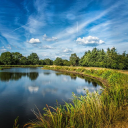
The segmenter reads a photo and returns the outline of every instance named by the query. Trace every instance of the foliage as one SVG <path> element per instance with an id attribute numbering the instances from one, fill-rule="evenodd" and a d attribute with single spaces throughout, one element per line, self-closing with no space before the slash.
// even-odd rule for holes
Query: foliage
<path id="1" fill-rule="evenodd" d="M 79 64 L 80 66 L 95 67 L 103 67 L 115 69 L 119 69 L 123 70 L 124 69 L 128 69 L 128 54 L 125 53 L 125 51 L 122 55 L 118 54 L 115 48 L 107 49 L 107 51 L 106 53 L 103 49 L 101 50 L 96 49 L 98 48 L 94 48 L 91 52 L 90 50 L 87 52 L 85 52 L 84 56 L 80 59 Z"/>
<path id="2" fill-rule="evenodd" d="M 77 57 L 76 53 L 72 54 L 71 53 L 70 60 L 71 65 L 76 66 L 78 65 L 79 61 L 79 57 Z"/>
<path id="3" fill-rule="evenodd" d="M 19 128 L 19 124 L 17 124 L 18 122 L 19 116 L 15 119 L 14 123 L 13 128 Z"/>
<path id="4" fill-rule="evenodd" d="M 13 52 L 11 53 L 12 55 L 12 60 L 13 58 L 12 64 L 20 64 L 20 60 L 22 56 L 23 55 L 18 52 Z"/>
<path id="5" fill-rule="evenodd" d="M 53 63 L 54 65 L 58 65 L 62 66 L 63 64 L 63 60 L 61 58 L 57 57 L 55 61 Z"/>
<path id="6" fill-rule="evenodd" d="M 8 65 L 12 64 L 12 54 L 9 52 L 4 52 L 3 54 L 2 52 L 0 59 L 3 64 Z"/>
<path id="7" fill-rule="evenodd" d="M 28 59 L 25 57 L 21 57 L 20 62 L 21 65 L 27 65 L 28 63 Z"/>
<path id="8" fill-rule="evenodd" d="M 44 59 L 44 65 L 53 65 L 53 61 L 48 58 L 46 59 Z"/>
<path id="9" fill-rule="evenodd" d="M 29 57 L 28 55 L 28 60 L 29 64 L 30 64 L 34 65 L 39 64 L 39 58 L 37 54 L 35 53 L 31 53 Z"/>

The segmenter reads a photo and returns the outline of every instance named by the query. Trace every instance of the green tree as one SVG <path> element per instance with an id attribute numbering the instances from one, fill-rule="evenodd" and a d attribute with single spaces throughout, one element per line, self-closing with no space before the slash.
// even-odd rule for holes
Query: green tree
<path id="1" fill-rule="evenodd" d="M 28 55 L 28 63 L 34 65 L 39 64 L 39 58 L 37 54 L 35 53 L 31 53 L 29 57 Z"/>
<path id="2" fill-rule="evenodd" d="M 46 65 L 44 61 L 44 60 L 41 59 L 39 62 L 40 65 Z"/>
<path id="3" fill-rule="evenodd" d="M 21 56 L 20 63 L 22 65 L 27 65 L 28 63 L 28 62 L 27 58 L 23 56 L 22 58 Z"/>
<path id="4" fill-rule="evenodd" d="M 1 54 L 1 62 L 5 65 L 11 65 L 12 63 L 12 54 L 9 52 L 5 52 Z"/>
<path id="5" fill-rule="evenodd" d="M 78 66 L 79 62 L 79 57 L 77 57 L 76 53 L 72 54 L 71 53 L 70 60 L 71 65 L 76 66 Z"/>
<path id="6" fill-rule="evenodd" d="M 57 57 L 55 61 L 53 63 L 54 65 L 58 65 L 62 66 L 63 65 L 63 61 L 62 58 Z"/>
<path id="7" fill-rule="evenodd" d="M 70 61 L 69 61 L 65 59 L 64 61 L 63 59 L 63 65 L 66 66 L 70 66 L 71 65 Z"/>
<path id="8" fill-rule="evenodd" d="M 22 56 L 23 55 L 18 52 L 12 52 L 12 56 L 13 60 L 12 64 L 16 65 L 20 64 L 20 60 Z"/>
<path id="9" fill-rule="evenodd" d="M 46 59 L 44 59 L 45 66 L 46 65 L 53 65 L 53 61 L 48 58 Z"/>

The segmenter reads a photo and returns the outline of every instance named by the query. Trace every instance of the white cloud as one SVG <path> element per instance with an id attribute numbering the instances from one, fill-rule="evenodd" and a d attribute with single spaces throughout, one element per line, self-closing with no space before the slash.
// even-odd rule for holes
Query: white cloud
<path id="1" fill-rule="evenodd" d="M 102 44 L 104 44 L 104 41 L 101 40 L 97 37 L 90 36 L 86 37 L 80 38 L 81 37 L 77 38 L 76 42 L 77 40 L 78 44 L 87 45 L 94 46 Z"/>
<path id="2" fill-rule="evenodd" d="M 73 51 L 71 49 L 67 49 L 67 48 L 62 51 L 65 53 L 71 53 Z"/>
<path id="3" fill-rule="evenodd" d="M 7 49 L 12 49 L 10 45 L 9 46 L 8 44 Z"/>
<path id="4" fill-rule="evenodd" d="M 43 46 L 43 48 L 48 49 L 54 49 L 50 46 L 47 45 Z"/>
<path id="5" fill-rule="evenodd" d="M 59 38 L 55 37 L 50 38 L 46 36 L 48 35 L 44 34 L 43 36 L 43 40 L 46 41 L 50 42 L 51 41 L 57 41 L 58 39 Z"/>
<path id="6" fill-rule="evenodd" d="M 2 49 L 0 49 L 0 53 L 8 51 L 4 48 Z"/>
<path id="7" fill-rule="evenodd" d="M 40 43 L 40 40 L 38 39 L 31 38 L 30 41 L 27 41 L 32 44 L 36 43 Z"/>

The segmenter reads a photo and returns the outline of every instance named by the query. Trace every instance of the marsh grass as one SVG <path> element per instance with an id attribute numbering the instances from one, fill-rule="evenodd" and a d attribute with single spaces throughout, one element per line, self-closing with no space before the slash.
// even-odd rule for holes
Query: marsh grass
<path id="1" fill-rule="evenodd" d="M 86 91 L 86 95 L 84 96 L 76 96 L 74 93 L 72 103 L 66 103 L 65 101 L 65 105 L 58 105 L 54 108 L 47 105 L 44 109 L 45 110 L 45 114 L 41 114 L 37 108 L 38 112 L 33 111 L 37 118 L 37 121 L 26 124 L 25 127 L 34 128 L 108 128 L 115 127 L 115 124 L 117 124 L 117 122 L 127 122 L 128 120 L 128 75 L 120 73 L 119 72 L 105 69 L 96 70 L 94 69 L 90 69 L 88 70 L 83 68 L 71 67 L 63 67 L 59 66 L 55 67 L 50 67 L 46 66 L 45 68 L 55 70 L 62 70 L 69 71 L 82 72 L 83 74 L 87 74 L 91 76 L 95 76 L 108 81 L 109 86 L 107 87 L 104 86 L 104 91 L 100 94 L 97 92 L 89 93 L 88 90 L 84 90 Z M 122 127 L 123 123 L 119 123 L 122 125 L 119 127 Z M 53 109 L 53 111 L 50 110 Z"/>
<path id="2" fill-rule="evenodd" d="M 1 68 L 0 66 L 0 70 L 3 70 L 2 66 Z"/>

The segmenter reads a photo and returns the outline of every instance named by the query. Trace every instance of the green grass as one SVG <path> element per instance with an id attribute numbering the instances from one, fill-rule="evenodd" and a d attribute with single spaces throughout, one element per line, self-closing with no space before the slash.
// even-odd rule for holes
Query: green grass
<path id="1" fill-rule="evenodd" d="M 0 71 L 1 70 L 4 68 L 0 67 Z"/>
<path id="2" fill-rule="evenodd" d="M 87 89 L 86 91 L 86 96 L 75 96 L 75 94 L 73 94 L 73 98 L 72 103 L 65 103 L 65 105 L 61 106 L 62 105 L 58 105 L 54 108 L 47 105 L 47 107 L 43 109 L 45 110 L 45 114 L 41 114 L 37 108 L 38 112 L 33 111 L 37 118 L 37 121 L 31 122 L 27 124 L 25 124 L 25 127 L 34 128 L 86 128 L 112 128 L 116 127 L 119 122 L 121 122 L 121 126 L 124 125 L 122 122 L 128 122 L 128 75 L 120 73 L 119 72 L 105 69 L 96 70 L 94 69 L 90 69 L 88 70 L 82 67 L 81 68 L 73 67 L 65 67 L 57 66 L 55 67 L 45 66 L 46 69 L 59 70 L 68 71 L 72 71 L 99 78 L 103 81 L 105 81 L 104 80 L 108 82 L 108 87 L 104 86 L 104 91 L 100 94 L 97 93 L 99 92 L 89 93 Z M 52 108 L 55 111 L 51 111 Z"/>

